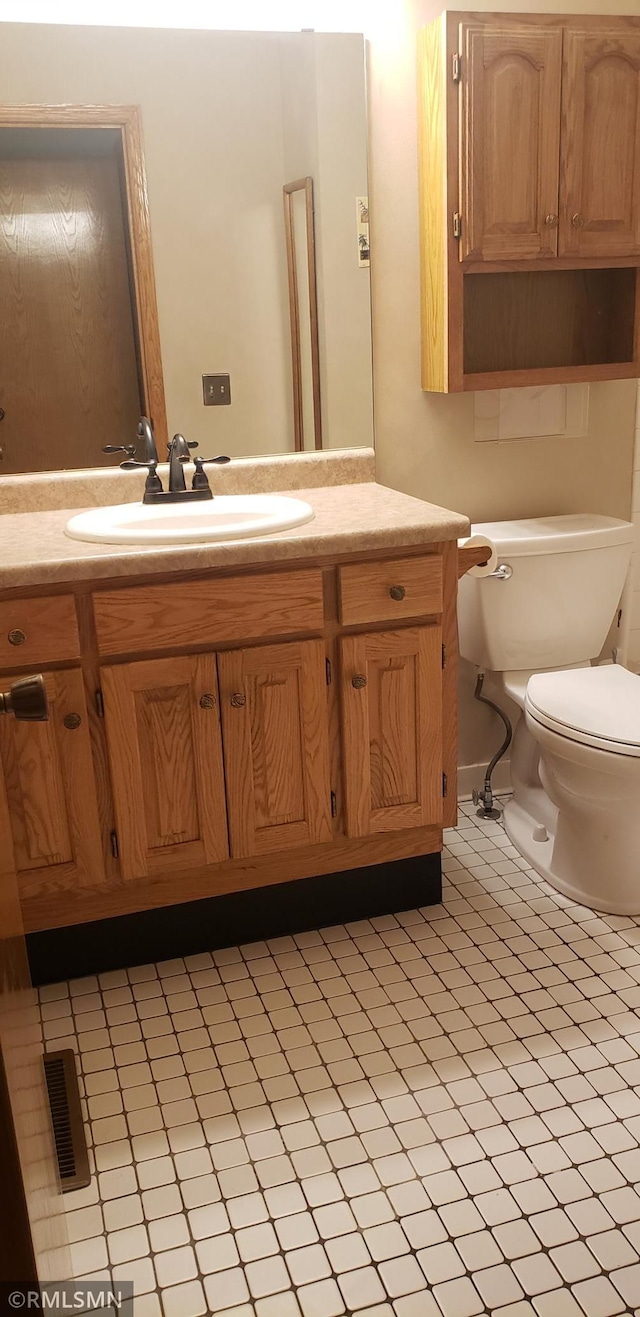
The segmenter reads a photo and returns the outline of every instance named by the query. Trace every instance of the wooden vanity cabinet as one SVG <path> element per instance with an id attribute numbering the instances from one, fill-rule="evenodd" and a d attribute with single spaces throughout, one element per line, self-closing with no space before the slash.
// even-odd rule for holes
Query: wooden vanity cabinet
<path id="1" fill-rule="evenodd" d="M 104 880 L 101 833 L 82 671 L 76 668 L 65 668 L 44 673 L 50 712 L 49 722 L 17 722 L 8 717 L 0 718 L 0 790 L 4 797 L 0 812 L 0 844 L 4 856 L 11 855 L 24 900 L 45 886 L 52 892 L 65 892 L 97 885 Z M 0 678 L 1 689 L 7 689 L 16 675 Z"/>
<path id="2" fill-rule="evenodd" d="M 457 545 L 453 543 L 410 547 L 394 554 L 328 559 L 315 566 L 171 576 L 162 581 L 76 586 L 77 631 L 63 643 L 80 649 L 80 664 L 46 671 L 52 714 L 50 723 L 28 725 L 0 719 L 0 849 L 13 856 L 28 931 L 52 928 L 250 888 L 438 852 L 444 826 L 456 820 L 455 710 Z M 55 593 L 37 609 L 52 609 Z M 36 671 L 37 651 L 26 668 Z"/>
<path id="3" fill-rule="evenodd" d="M 468 13 L 450 11 L 421 32 L 419 40 L 419 98 L 423 359 L 423 388 L 443 392 L 640 376 L 640 18 L 581 15 Z"/>
<path id="4" fill-rule="evenodd" d="M 224 753 L 231 854 L 236 859 L 331 841 L 331 795 L 325 647 L 322 639 L 226 651 L 218 655 L 223 726 Z"/>
<path id="5" fill-rule="evenodd" d="M 442 632 L 439 624 L 346 636 L 340 641 L 347 835 L 354 837 L 442 822 L 443 798 L 442 717 Z"/>
<path id="6" fill-rule="evenodd" d="M 220 863 L 229 856 L 215 655 L 199 654 L 105 666 L 101 670 L 102 697 L 116 821 L 116 845 L 123 879 L 132 880 L 175 867 Z"/>

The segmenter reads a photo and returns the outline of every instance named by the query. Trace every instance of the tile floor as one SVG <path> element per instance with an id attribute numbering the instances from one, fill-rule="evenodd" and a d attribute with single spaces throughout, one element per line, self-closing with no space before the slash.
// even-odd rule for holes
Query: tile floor
<path id="1" fill-rule="evenodd" d="M 332 1317 L 355 1313 L 362 1317 L 611 1317 L 640 1310 L 640 920 L 597 915 L 554 894 L 519 858 L 499 825 L 479 822 L 465 803 L 459 829 L 447 834 L 443 905 L 47 987 L 39 992 L 47 1046 L 72 1045 L 78 1056 L 97 1173 L 90 1188 L 67 1197 L 75 1274 L 132 1278 L 136 1287 L 136 1317 Z"/>

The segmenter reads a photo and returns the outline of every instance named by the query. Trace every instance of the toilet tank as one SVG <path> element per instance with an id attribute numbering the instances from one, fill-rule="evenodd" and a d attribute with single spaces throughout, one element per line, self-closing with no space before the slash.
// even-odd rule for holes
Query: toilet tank
<path id="1" fill-rule="evenodd" d="M 485 536 L 497 546 L 498 564 L 509 566 L 512 574 L 505 579 L 464 575 L 460 581 L 458 612 L 461 656 L 491 671 L 538 670 L 582 663 L 599 656 L 621 597 L 632 552 L 634 531 L 632 524 L 606 516 L 577 514 L 473 525 L 471 533 Z"/>

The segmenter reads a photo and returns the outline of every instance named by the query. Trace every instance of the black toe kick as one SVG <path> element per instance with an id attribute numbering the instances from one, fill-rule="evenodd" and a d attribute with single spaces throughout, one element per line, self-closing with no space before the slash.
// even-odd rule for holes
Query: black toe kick
<path id="1" fill-rule="evenodd" d="M 216 897 L 28 935 L 26 939 L 33 983 L 37 985 L 188 955 L 373 917 L 436 903 L 442 898 L 440 853 L 435 853 Z"/>

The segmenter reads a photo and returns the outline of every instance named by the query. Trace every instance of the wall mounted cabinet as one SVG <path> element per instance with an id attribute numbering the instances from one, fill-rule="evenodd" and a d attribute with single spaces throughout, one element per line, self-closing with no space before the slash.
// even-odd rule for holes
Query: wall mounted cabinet
<path id="1" fill-rule="evenodd" d="M 442 392 L 632 377 L 640 373 L 640 19 L 585 16 L 447 13 L 419 33 L 419 96 L 423 355 L 422 388 Z"/>

